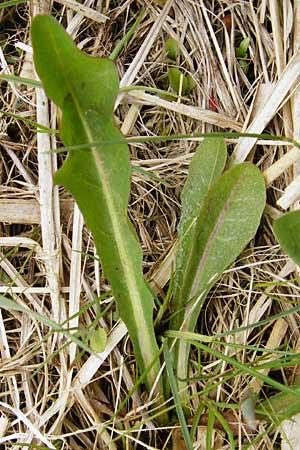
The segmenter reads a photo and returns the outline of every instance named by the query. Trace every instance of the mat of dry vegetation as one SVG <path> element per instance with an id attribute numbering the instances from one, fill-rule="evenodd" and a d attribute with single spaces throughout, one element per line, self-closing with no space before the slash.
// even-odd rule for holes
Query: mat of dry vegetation
<path id="1" fill-rule="evenodd" d="M 61 145 L 57 134 L 37 133 L 33 122 L 55 129 L 60 120 L 59 113 L 39 88 L 1 79 L 1 154 L 0 220 L 1 224 L 0 292 L 58 324 L 63 324 L 70 316 L 69 328 L 81 331 L 98 323 L 107 330 L 109 336 L 105 351 L 100 356 L 84 353 L 45 323 L 23 311 L 0 309 L 0 447 L 9 449 L 34 448 L 68 449 L 139 448 L 184 448 L 176 420 L 162 430 L 152 418 L 152 401 L 141 386 L 127 398 L 137 379 L 136 365 L 125 327 L 118 319 L 108 283 L 102 275 L 91 236 L 78 209 L 67 193 L 52 186 L 52 176 L 64 155 L 50 152 Z M 144 17 L 130 41 L 122 48 L 116 62 L 122 87 L 134 85 L 148 88 L 120 93 L 115 113 L 124 136 L 150 136 L 222 131 L 263 133 L 300 139 L 300 51 L 300 7 L 298 1 L 172 0 L 158 2 L 147 0 L 60 0 L 56 1 L 36 0 L 0 6 L 0 73 L 35 79 L 30 38 L 30 22 L 37 13 L 51 14 L 61 22 L 81 49 L 93 56 L 108 56 L 144 8 Z M 236 448 L 270 449 L 279 448 L 299 448 L 292 442 L 295 432 L 289 434 L 290 447 L 284 447 L 282 428 L 262 419 L 253 435 L 244 425 L 240 403 L 251 386 L 258 403 L 277 393 L 246 370 L 261 363 L 262 348 L 285 351 L 292 362 L 284 364 L 275 351 L 268 354 L 269 365 L 260 372 L 287 386 L 299 384 L 299 312 L 288 313 L 300 300 L 298 268 L 281 252 L 272 232 L 272 223 L 285 209 L 298 209 L 300 194 L 300 150 L 285 141 L 244 138 L 227 140 L 229 154 L 234 162 L 253 161 L 266 178 L 268 203 L 256 237 L 236 262 L 224 275 L 210 294 L 201 313 L 197 332 L 208 336 L 248 326 L 238 333 L 224 337 L 224 344 L 212 343 L 210 347 L 245 365 L 245 370 L 237 370 L 227 361 L 194 349 L 191 354 L 192 419 L 195 429 L 194 448 L 206 449 L 207 407 L 213 404 L 235 427 Z M 196 139 L 174 140 L 167 143 L 153 142 L 130 145 L 133 170 L 130 214 L 143 246 L 145 275 L 163 298 L 168 286 L 171 269 L 164 261 L 176 239 L 176 228 L 180 211 L 180 193 L 197 144 Z M 195 81 L 195 86 L 189 94 L 179 99 L 159 95 L 150 88 L 169 90 L 165 44 L 168 37 L 174 37 L 179 47 L 178 66 Z M 231 448 L 225 432 L 215 430 L 211 449 Z M 239 57 L 238 46 L 249 37 L 249 43 L 244 56 Z M 257 322 L 277 316 L 255 327 Z"/>

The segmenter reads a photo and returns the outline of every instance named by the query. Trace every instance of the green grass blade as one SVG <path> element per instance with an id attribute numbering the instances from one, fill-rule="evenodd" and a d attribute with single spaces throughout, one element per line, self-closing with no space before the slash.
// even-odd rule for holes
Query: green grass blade
<path id="1" fill-rule="evenodd" d="M 71 333 L 61 325 L 44 316 L 43 316 L 35 311 L 29 309 L 24 306 L 19 304 L 14 301 L 9 299 L 4 296 L 0 295 L 0 307 L 9 311 L 12 310 L 21 312 L 26 314 L 30 316 L 49 327 L 52 331 L 56 332 L 61 333 L 75 343 L 81 348 L 89 353 L 92 353 L 91 349 L 73 334 Z"/>
<path id="2" fill-rule="evenodd" d="M 172 330 L 168 330 L 164 333 L 166 337 L 170 337 L 190 340 L 204 342 L 213 342 L 216 340 L 229 336 L 233 336 L 247 330 L 253 330 L 258 327 L 260 327 L 275 321 L 281 318 L 300 312 L 300 307 L 296 306 L 287 310 L 271 316 L 264 319 L 253 324 L 248 325 L 230 330 L 225 332 L 214 334 L 213 336 L 201 335 L 198 333 L 188 332 L 184 332 Z M 230 345 L 227 342 L 226 345 Z M 264 351 L 268 351 L 266 348 Z M 270 351 L 273 352 L 273 350 Z"/>
<path id="3" fill-rule="evenodd" d="M 30 0 L 9 0 L 2 2 L 0 5 L 0 9 L 6 8 L 11 6 L 15 6 L 24 3 L 26 3 Z"/>
<path id="4" fill-rule="evenodd" d="M 163 347 L 163 352 L 166 365 L 167 374 L 170 385 L 171 390 L 173 395 L 176 409 L 179 422 L 181 426 L 183 436 L 187 449 L 188 450 L 192 450 L 193 446 L 190 435 L 188 429 L 185 417 L 182 406 L 180 400 L 178 389 L 177 381 L 175 377 L 173 368 L 172 361 L 168 346 L 165 341 Z"/>
<path id="5" fill-rule="evenodd" d="M 47 94 L 61 109 L 63 114 L 61 136 L 65 145 L 91 144 L 90 150 L 79 149 L 70 153 L 62 168 L 55 174 L 55 182 L 66 187 L 75 199 L 85 218 L 87 225 L 92 232 L 105 275 L 110 281 L 119 312 L 127 327 L 134 346 L 137 361 L 143 373 L 157 357 L 158 351 L 153 325 L 153 296 L 144 280 L 142 272 L 142 252 L 136 234 L 127 214 L 131 172 L 129 150 L 123 137 L 114 122 L 113 109 L 119 89 L 119 78 L 114 64 L 111 60 L 90 57 L 78 50 L 72 40 L 60 25 L 53 18 L 46 16 L 37 16 L 32 23 L 32 38 L 35 66 Z M 154 383 L 160 366 L 158 360 L 149 373 L 146 381 L 149 389 Z M 116 145 L 101 146 L 101 141 L 121 141 Z M 162 395 L 162 382 L 158 388 Z"/>
<path id="6" fill-rule="evenodd" d="M 37 131 L 43 133 L 41 132 L 55 134 L 57 133 L 57 130 L 53 129 L 50 128 L 31 120 L 19 115 L 12 113 L 7 112 L 2 110 L 0 110 L 0 113 L 8 117 L 10 117 L 23 122 L 37 129 Z"/>
<path id="7" fill-rule="evenodd" d="M 195 138 L 213 139 L 221 137 L 225 139 L 237 139 L 241 137 L 252 137 L 263 140 L 289 143 L 299 149 L 300 149 L 300 143 L 288 137 L 264 134 L 249 133 L 227 132 L 212 132 L 208 133 L 201 133 L 179 134 L 171 134 L 167 135 L 128 137 L 125 140 L 129 144 L 139 143 L 166 142 L 185 140 L 186 141 L 191 140 L 195 141 Z M 56 153 L 76 151 L 79 148 L 86 149 L 90 149 L 91 147 L 99 144 L 99 142 L 97 142 L 62 147 Z M 102 141 L 100 142 L 105 146 L 115 145 L 122 143 L 125 139 L 118 139 Z"/>
<path id="8" fill-rule="evenodd" d="M 38 81 L 33 79 L 21 77 L 15 75 L 3 74 L 4 73 L 0 74 L 0 80 L 2 80 L 19 84 L 25 84 L 25 85 L 37 88 L 42 88 L 42 86 L 41 82 Z"/>
<path id="9" fill-rule="evenodd" d="M 234 438 L 233 433 L 229 425 L 226 420 L 220 412 L 214 407 L 212 403 L 210 403 L 210 407 L 209 411 L 213 410 L 213 414 L 216 419 L 217 420 L 218 420 L 221 425 L 226 433 L 230 444 L 230 448 L 231 450 L 235 450 L 236 449 L 235 442 Z M 210 450 L 211 447 L 209 447 L 209 450 Z"/>
<path id="10" fill-rule="evenodd" d="M 275 221 L 273 227 L 275 235 L 279 243 L 282 248 L 294 262 L 298 265 L 300 264 L 300 211 L 293 211 L 285 214 Z"/>
<path id="11" fill-rule="evenodd" d="M 178 248 L 176 256 L 175 271 L 175 284 L 173 305 L 173 309 L 175 313 L 173 321 L 171 323 L 171 329 L 178 329 L 179 325 L 182 321 L 182 308 L 186 300 L 185 293 L 183 286 L 184 279 L 186 275 L 185 270 L 189 270 L 189 259 L 195 237 L 196 223 L 198 217 L 206 195 L 211 188 L 220 176 L 225 166 L 227 155 L 227 151 L 224 139 L 219 137 L 212 139 L 206 139 L 198 148 L 190 164 L 189 173 L 181 195 L 182 207 L 181 216 L 178 228 Z"/>
<path id="12" fill-rule="evenodd" d="M 294 388 L 284 385 L 259 371 L 264 369 L 259 366 L 255 368 L 250 367 L 249 365 L 247 366 L 233 358 L 228 356 L 223 353 L 216 350 L 202 343 L 197 342 L 192 344 L 199 348 L 204 352 L 207 352 L 216 358 L 221 360 L 236 368 L 241 370 L 241 372 L 250 375 L 268 385 L 279 391 L 288 395 L 296 395 L 299 397 L 300 393 L 300 389 L 296 390 Z"/>
<path id="13" fill-rule="evenodd" d="M 144 9 L 143 9 L 132 26 L 122 39 L 119 41 L 109 57 L 113 62 L 117 57 L 125 45 L 129 42 L 131 38 L 134 34 L 141 22 L 144 17 L 145 13 Z"/>
<path id="14" fill-rule="evenodd" d="M 214 427 L 215 417 L 214 413 L 212 409 L 209 409 L 208 414 L 208 420 L 206 434 L 206 450 L 210 450 L 212 447 L 213 428 Z"/>
<path id="15" fill-rule="evenodd" d="M 218 277 L 236 258 L 254 235 L 258 227 L 265 203 L 265 186 L 263 178 L 259 170 L 252 164 L 246 163 L 234 167 L 223 174 L 212 188 L 206 197 L 196 224 L 193 244 L 184 268 L 184 274 L 181 288 L 186 300 L 185 315 L 180 331 L 193 331 L 203 302 L 207 293 Z M 178 376 L 182 379 L 186 378 L 187 371 L 189 344 L 180 340 L 177 356 L 178 360 L 177 369 Z"/>
<path id="16" fill-rule="evenodd" d="M 290 419 L 295 415 L 300 413 L 300 390 L 298 385 L 294 386 L 290 386 L 290 389 L 294 389 L 294 392 L 280 392 L 265 400 L 259 405 L 256 410 L 258 417 L 264 419 L 268 418 L 273 420 L 278 423 L 286 419 Z"/>

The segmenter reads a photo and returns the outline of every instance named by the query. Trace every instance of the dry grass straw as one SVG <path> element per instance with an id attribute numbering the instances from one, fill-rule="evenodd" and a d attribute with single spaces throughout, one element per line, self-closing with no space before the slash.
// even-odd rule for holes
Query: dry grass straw
<path id="1" fill-rule="evenodd" d="M 1 189 L 0 193 L 1 247 L 1 292 L 13 295 L 16 301 L 59 323 L 72 316 L 70 328 L 87 328 L 96 321 L 110 333 L 106 349 L 100 357 L 84 355 L 72 344 L 66 347 L 64 337 L 24 313 L 0 311 L 0 372 L 1 376 L 0 415 L 0 441 L 5 448 L 36 448 L 43 443 L 47 448 L 80 449 L 118 448 L 115 439 L 122 438 L 123 448 L 170 448 L 172 427 L 161 432 L 147 414 L 152 402 L 140 388 L 118 415 L 113 415 L 134 385 L 136 378 L 134 359 L 124 324 L 115 321 L 114 307 L 109 296 L 102 302 L 101 309 L 111 304 L 110 312 L 99 318 L 97 304 L 87 308 L 96 297 L 110 290 L 102 276 L 91 237 L 85 227 L 80 213 L 67 194 L 52 186 L 52 176 L 62 158 L 49 152 L 58 146 L 55 135 L 36 134 L 31 126 L 2 115 L 1 120 Z M 78 3 L 68 0 L 59 0 L 53 7 L 50 2 L 32 2 L 0 11 L 2 18 L 0 60 L 2 73 L 33 77 L 32 54 L 30 50 L 29 26 L 31 17 L 39 12 L 50 13 L 59 17 L 80 48 L 93 55 L 107 56 L 132 23 L 143 5 L 146 9 L 145 18 L 131 41 L 122 51 L 117 61 L 122 87 L 132 84 L 167 89 L 167 68 L 164 44 L 168 35 L 177 39 L 181 55 L 179 64 L 197 83 L 188 100 L 170 101 L 139 90 L 120 94 L 116 113 L 124 134 L 137 136 L 217 131 L 267 132 L 299 139 L 299 7 L 288 0 L 248 2 L 168 0 L 162 9 L 155 2 L 134 0 Z M 278 141 L 269 142 L 243 138 L 228 140 L 231 162 L 254 161 L 265 175 L 268 186 L 268 207 L 257 237 L 233 267 L 225 273 L 205 304 L 199 323 L 199 333 L 211 335 L 249 325 L 297 304 L 300 293 L 298 283 L 293 281 L 295 267 L 281 255 L 271 231 L 272 219 L 281 214 L 280 208 L 298 208 L 300 151 Z M 169 280 L 173 259 L 163 260 L 176 241 L 176 227 L 180 211 L 180 194 L 196 144 L 192 140 L 161 144 L 136 144 L 131 146 L 133 163 L 167 182 L 163 184 L 134 171 L 130 213 L 143 245 L 145 273 L 160 294 Z M 1 109 L 55 128 L 57 112 L 48 102 L 42 90 L 1 81 Z M 235 334 L 234 342 L 272 349 L 285 345 L 297 353 L 299 346 L 299 316 L 295 314 L 255 329 Z M 217 402 L 238 404 L 249 384 L 262 400 L 272 392 L 246 374 L 238 374 L 211 391 L 209 397 Z M 201 391 L 207 384 L 206 376 L 214 375 L 216 382 L 232 370 L 225 361 L 219 361 L 208 354 L 201 354 L 201 380 L 193 382 L 193 408 L 197 408 L 202 400 Z M 269 370 L 269 375 L 289 384 L 299 381 L 298 367 Z M 259 361 L 258 352 L 243 349 L 233 352 L 232 347 L 216 347 L 244 363 Z M 237 42 L 250 36 L 248 70 L 244 71 L 235 54 Z M 277 430 L 265 434 L 261 423 L 261 436 L 251 448 L 274 448 Z M 241 417 L 238 449 L 251 440 L 242 430 Z M 195 351 L 190 376 L 198 377 L 198 356 Z M 215 438 L 215 448 L 226 448 L 224 434 Z M 207 428 L 200 427 L 196 439 L 199 445 Z M 178 449 L 182 443 L 179 438 L 174 444 Z M 103 425 L 113 416 L 107 427 Z"/>

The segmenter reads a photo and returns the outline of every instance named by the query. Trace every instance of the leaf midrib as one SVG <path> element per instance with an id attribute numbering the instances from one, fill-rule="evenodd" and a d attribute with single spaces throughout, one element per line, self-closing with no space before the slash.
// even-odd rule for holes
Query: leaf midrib
<path id="1" fill-rule="evenodd" d="M 215 160 L 212 172 L 208 183 L 205 183 L 208 185 L 208 189 L 201 202 L 200 203 L 200 212 L 205 202 L 205 199 L 213 185 L 212 181 L 214 178 L 215 171 L 219 160 L 220 148 L 220 144 L 219 142 L 219 147 L 217 151 L 215 156 Z M 195 244 L 195 239 L 192 239 L 191 251 L 189 253 L 187 260 L 186 268 L 190 268 L 191 262 L 194 258 L 194 253 L 196 242 Z M 180 307 L 184 304 L 184 300 L 187 300 L 182 298 L 183 296 L 182 292 L 186 292 L 186 290 L 181 288 L 179 291 L 179 301 L 178 303 Z M 197 217 L 195 217 L 192 224 L 189 225 L 195 227 L 196 227 L 195 221 L 197 221 Z M 183 285 L 184 287 L 186 278 L 185 274 L 183 274 L 183 280 L 182 287 Z M 197 231 L 191 229 L 190 232 L 194 233 Z M 186 229 L 185 234 L 187 234 L 187 230 Z M 190 295 L 191 298 L 194 295 Z M 184 236 L 181 238 L 184 239 Z"/>
<path id="2" fill-rule="evenodd" d="M 204 248 L 195 276 L 193 277 L 194 281 L 192 285 L 189 290 L 189 300 L 197 295 L 199 290 L 199 279 L 201 279 L 202 273 L 208 258 L 216 236 L 219 230 L 230 207 L 233 198 L 240 182 L 241 177 L 240 175 L 234 186 L 231 190 L 225 204 L 221 210 L 217 218 L 216 222 Z M 189 263 L 196 258 L 193 257 L 196 245 L 196 238 L 193 243 L 192 251 L 189 258 Z"/>

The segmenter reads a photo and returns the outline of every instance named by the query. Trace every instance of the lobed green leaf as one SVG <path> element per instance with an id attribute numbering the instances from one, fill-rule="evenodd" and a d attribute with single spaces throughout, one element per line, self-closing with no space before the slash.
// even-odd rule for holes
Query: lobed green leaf
<path id="1" fill-rule="evenodd" d="M 32 38 L 35 66 L 47 94 L 62 110 L 61 136 L 65 146 L 80 146 L 75 150 L 70 152 L 67 159 L 55 175 L 55 183 L 63 185 L 72 194 L 80 209 L 93 236 L 105 275 L 110 281 L 120 314 L 126 325 L 133 343 L 136 356 L 141 371 L 146 370 L 157 356 L 158 350 L 153 327 L 153 296 L 144 280 L 142 272 L 142 252 L 137 236 L 127 214 L 131 174 L 130 159 L 128 146 L 114 122 L 113 109 L 119 89 L 119 77 L 114 63 L 108 59 L 90 57 L 78 50 L 72 40 L 61 26 L 50 16 L 36 16 L 32 23 Z M 152 387 L 160 367 L 158 360 L 150 370 L 147 380 L 148 389 Z M 101 142 L 118 142 L 101 146 Z M 90 144 L 90 148 L 86 150 L 86 144 Z M 162 384 L 158 389 L 162 394 Z M 81 143 L 85 148 L 80 148 Z"/>

